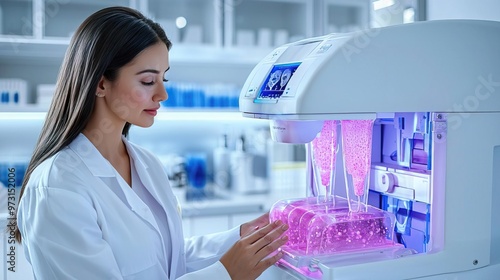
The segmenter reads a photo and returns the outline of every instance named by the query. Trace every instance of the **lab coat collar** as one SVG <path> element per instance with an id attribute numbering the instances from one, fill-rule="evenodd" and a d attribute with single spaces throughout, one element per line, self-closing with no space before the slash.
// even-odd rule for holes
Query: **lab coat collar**
<path id="1" fill-rule="evenodd" d="M 147 208 L 143 201 L 137 196 L 134 193 L 124 180 L 120 177 L 113 167 L 100 153 L 90 140 L 84 135 L 80 133 L 69 146 L 82 160 L 83 162 L 94 176 L 101 177 L 102 180 L 109 183 L 108 187 L 110 187 L 120 198 L 121 196 L 123 202 L 127 204 L 129 208 L 150 224 L 159 233 L 158 225 L 150 211 L 146 210 Z M 152 184 L 145 175 L 147 167 L 135 150 L 124 136 L 121 136 L 125 144 L 130 157 L 135 166 L 140 178 L 148 189 L 148 186 Z M 153 193 L 153 196 L 158 200 L 156 193 Z M 110 179 L 102 178 L 104 177 L 108 177 Z M 120 187 L 116 188 L 115 189 L 115 185 Z M 117 183 L 112 183 L 113 181 Z"/>
<path id="2" fill-rule="evenodd" d="M 94 176 L 101 177 L 116 177 L 114 170 L 112 166 L 100 153 L 91 141 L 84 135 L 81 133 L 69 144 L 69 148 L 75 152 L 79 156 L 83 162 Z"/>
<path id="3" fill-rule="evenodd" d="M 84 134 L 80 133 L 75 139 L 69 146 L 82 160 L 89 169 L 94 176 L 101 177 L 116 177 L 116 173 L 113 168 L 111 164 L 103 157 L 94 145 Z M 122 135 L 122 140 L 126 146 L 129 156 L 133 158 L 136 164 L 140 165 L 141 169 L 145 170 L 148 168 L 147 164 L 142 161 L 141 157 L 137 155 L 136 151 L 131 146 L 127 139 Z"/>
<path id="4" fill-rule="evenodd" d="M 138 154 L 137 151 L 127 139 L 123 136 L 123 140 L 129 154 L 129 156 L 132 160 L 132 164 L 134 164 L 137 173 L 141 181 L 145 187 L 160 205 L 164 204 L 160 196 L 153 187 L 153 183 L 150 176 L 147 171 L 148 165 L 143 161 L 143 157 Z"/>
<path id="5" fill-rule="evenodd" d="M 130 209 L 136 212 L 140 209 L 144 209 L 144 204 L 134 193 L 128 185 L 117 172 L 108 160 L 104 158 L 91 141 L 84 135 L 81 132 L 69 146 L 81 159 L 93 176 L 100 177 L 111 189 L 114 192 L 128 205 Z M 151 184 L 146 175 L 147 166 L 141 159 L 126 138 L 122 136 L 122 140 L 124 141 L 132 163 L 134 164 L 140 179 L 141 179 L 148 190 L 151 189 L 147 186 Z M 142 211 L 139 215 L 144 219 L 151 223 L 157 229 L 156 223 L 147 215 Z M 156 193 L 152 193 L 154 197 L 158 200 Z M 120 187 L 116 188 L 115 189 L 115 185 Z"/>
<path id="6" fill-rule="evenodd" d="M 127 140 L 125 136 L 122 136 L 122 139 L 126 147 L 128 154 L 129 152 L 129 157 L 131 157 L 134 161 L 134 163 L 138 169 L 138 170 L 143 169 L 145 169 L 144 170 L 148 168 L 148 165 L 143 161 L 141 156 L 138 155 L 134 147 L 132 147 L 131 143 Z"/>
<path id="7" fill-rule="evenodd" d="M 123 202 L 127 204 L 129 208 L 147 222 L 159 233 L 159 228 L 151 212 L 146 210 L 146 206 L 143 202 L 117 173 L 110 163 L 104 158 L 90 140 L 84 135 L 80 133 L 69 146 L 80 158 L 94 176 L 100 177 L 105 182 L 111 182 L 108 180 L 115 180 L 116 184 L 120 188 L 114 188 L 115 183 L 106 184 L 121 198 Z M 154 183 L 147 172 L 148 166 L 143 160 L 143 156 L 139 155 L 135 147 L 122 135 L 122 138 L 131 159 L 131 163 L 134 164 L 137 173 L 144 186 L 159 203 L 163 208 L 166 213 L 175 213 L 176 209 L 172 208 L 173 204 L 168 201 L 165 194 L 159 194 L 154 187 Z M 168 223 L 171 225 L 175 224 L 171 217 L 167 214 Z M 176 243 L 171 240 L 175 250 L 178 250 Z M 101 177 L 115 177 L 107 179 Z M 172 207 L 166 211 L 165 207 Z"/>

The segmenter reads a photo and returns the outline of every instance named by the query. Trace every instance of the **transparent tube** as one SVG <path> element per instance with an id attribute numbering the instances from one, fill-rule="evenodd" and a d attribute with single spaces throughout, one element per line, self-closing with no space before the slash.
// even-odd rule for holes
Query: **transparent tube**
<path id="1" fill-rule="evenodd" d="M 353 212 L 366 211 L 368 196 L 369 179 L 370 173 L 372 146 L 372 142 L 373 126 L 374 120 L 341 120 L 342 144 L 342 148 L 345 180 L 346 184 L 346 194 L 350 211 Z"/>
<path id="2" fill-rule="evenodd" d="M 308 143 L 308 151 L 310 158 L 311 156 L 312 174 L 313 179 L 310 183 L 311 188 L 310 193 L 314 196 L 325 198 L 327 200 L 331 199 L 334 195 L 335 177 L 336 154 L 338 150 L 338 135 L 337 131 L 338 127 L 338 121 L 329 120 L 324 122 L 322 130 L 312 142 Z"/>

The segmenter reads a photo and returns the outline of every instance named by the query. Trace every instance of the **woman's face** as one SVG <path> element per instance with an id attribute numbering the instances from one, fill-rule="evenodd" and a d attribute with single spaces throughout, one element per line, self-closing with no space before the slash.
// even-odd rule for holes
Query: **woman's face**
<path id="1" fill-rule="evenodd" d="M 160 101 L 166 100 L 168 96 L 163 83 L 165 79 L 165 75 L 169 68 L 169 64 L 168 49 L 164 43 L 160 42 L 147 48 L 140 53 L 129 63 L 119 69 L 117 79 L 112 81 L 103 78 L 99 86 L 101 93 L 104 93 L 104 100 L 111 118 L 124 122 L 128 122 L 141 127 L 148 127 L 152 125 L 154 121 L 154 117 L 160 107 Z"/>

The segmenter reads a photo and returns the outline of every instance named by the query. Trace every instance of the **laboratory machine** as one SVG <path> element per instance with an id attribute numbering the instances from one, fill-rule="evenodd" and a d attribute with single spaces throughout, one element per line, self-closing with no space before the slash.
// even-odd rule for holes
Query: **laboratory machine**
<path id="1" fill-rule="evenodd" d="M 275 203 L 270 210 L 271 221 L 280 219 L 289 225 L 287 244 L 281 248 L 285 256 L 272 268 L 283 274 L 283 279 L 496 279 L 500 272 L 500 130 L 500 22 L 473 20 L 439 20 L 392 26 L 343 34 L 333 34 L 301 40 L 278 47 L 257 64 L 248 77 L 240 93 L 239 108 L 245 117 L 268 120 L 274 141 L 306 145 L 307 173 L 303 197 L 287 197 Z"/>

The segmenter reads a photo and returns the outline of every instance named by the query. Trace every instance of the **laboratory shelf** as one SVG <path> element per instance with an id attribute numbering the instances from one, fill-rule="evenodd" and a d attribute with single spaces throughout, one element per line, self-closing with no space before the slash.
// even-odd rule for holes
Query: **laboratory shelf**
<path id="1" fill-rule="evenodd" d="M 211 46 L 202 46 L 183 44 L 174 44 L 169 57 L 171 63 L 219 64 L 220 65 L 255 65 L 271 51 L 271 49 L 251 48 L 246 49 L 242 48 L 227 48 Z M 70 38 L 46 38 L 42 39 L 28 38 L 21 36 L 0 36 L 0 59 L 3 63 L 8 62 L 27 62 L 31 63 L 39 61 L 60 61 L 64 55 L 69 44 Z"/>
<path id="2" fill-rule="evenodd" d="M 0 36 L 0 58 L 2 62 L 15 61 L 19 62 L 23 60 L 28 61 L 32 59 L 38 60 L 41 59 L 45 60 L 56 59 L 60 59 L 63 57 L 69 43 L 69 38 L 38 39 L 21 36 Z"/>
<path id="3" fill-rule="evenodd" d="M 20 113 L 39 113 L 39 115 L 44 115 L 47 110 L 47 108 L 43 107 L 33 104 L 26 104 L 24 105 L 0 105 L 0 116 L 9 116 L 14 117 Z"/>
<path id="4" fill-rule="evenodd" d="M 158 110 L 158 114 L 155 119 L 158 121 L 179 120 L 186 121 L 219 121 L 240 122 L 242 121 L 255 122 L 255 120 L 243 117 L 242 113 L 233 109 L 234 110 L 229 110 L 198 109 L 194 110 L 184 109 L 162 109 Z M 44 120 L 46 113 L 46 108 L 42 108 L 34 105 L 16 106 L 8 106 L 0 105 L 0 120 L 11 120 L 9 121 L 33 119 L 34 120 Z"/>

